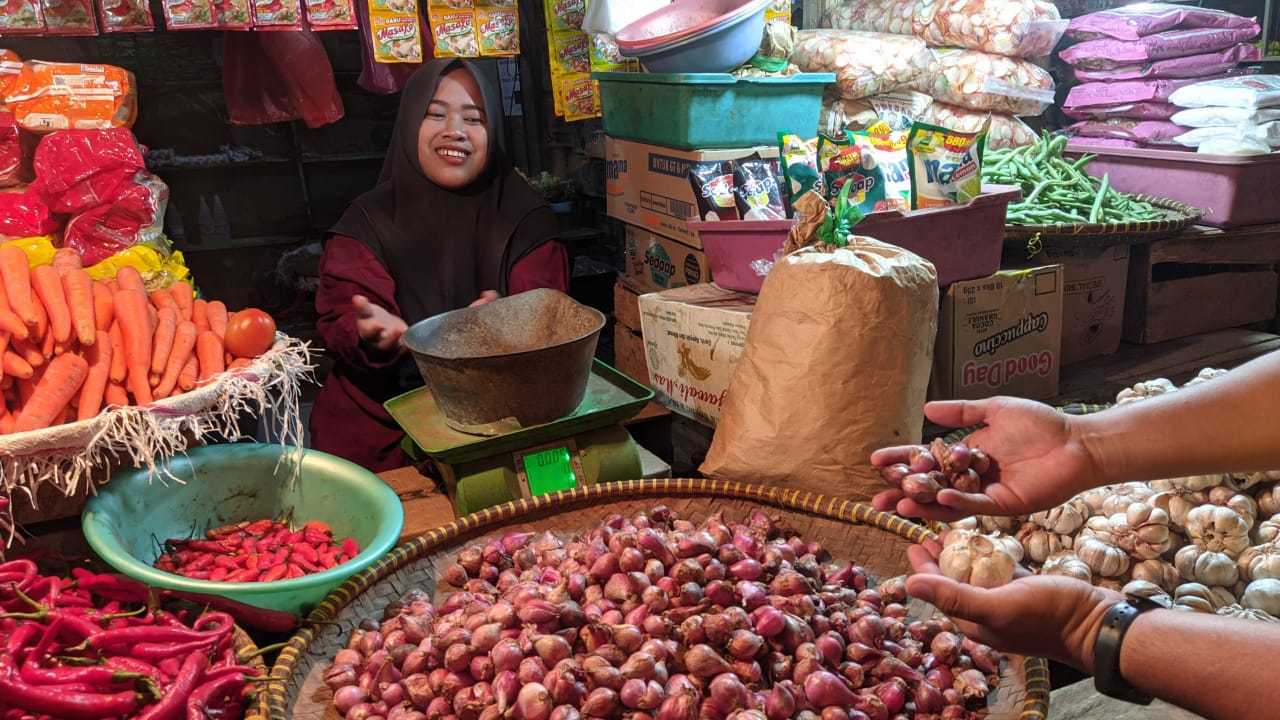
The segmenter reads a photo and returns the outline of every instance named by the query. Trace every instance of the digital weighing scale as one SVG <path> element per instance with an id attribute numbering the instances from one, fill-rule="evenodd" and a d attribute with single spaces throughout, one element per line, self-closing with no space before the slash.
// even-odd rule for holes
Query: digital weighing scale
<path id="1" fill-rule="evenodd" d="M 471 435 L 449 427 L 426 386 L 388 400 L 384 406 L 407 434 L 403 447 L 417 462 L 425 456 L 439 469 L 458 517 L 508 501 L 581 486 L 643 477 L 640 448 L 621 423 L 639 413 L 654 396 L 653 390 L 637 382 L 595 358 L 582 401 L 572 414 L 554 421 L 494 436 Z"/>

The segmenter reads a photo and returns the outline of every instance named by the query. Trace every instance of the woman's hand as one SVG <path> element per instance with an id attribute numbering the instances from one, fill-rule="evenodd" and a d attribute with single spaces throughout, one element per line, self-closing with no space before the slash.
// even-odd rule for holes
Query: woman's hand
<path id="1" fill-rule="evenodd" d="M 1093 674 L 1093 652 L 1097 634 L 1104 616 L 1113 605 L 1123 599 L 1122 595 L 1065 576 L 1025 575 L 1001 587 L 986 589 L 956 582 L 941 574 L 937 562 L 941 546 L 936 540 L 908 547 L 908 554 L 916 573 L 906 580 L 906 590 L 910 596 L 932 604 L 952 619 L 966 636 L 1004 652 L 1055 659 L 1087 673 Z"/>
<path id="2" fill-rule="evenodd" d="M 399 348 L 402 335 L 408 328 L 404 320 L 370 301 L 366 296 L 356 294 L 352 296 L 352 304 L 356 319 L 356 329 L 361 342 L 367 346 L 379 351 L 390 352 Z"/>
<path id="3" fill-rule="evenodd" d="M 481 293 L 480 297 L 471 303 L 468 307 L 474 307 L 486 304 L 499 298 L 500 294 L 496 291 L 492 290 L 486 290 Z"/>
<path id="4" fill-rule="evenodd" d="M 877 509 L 896 512 L 907 517 L 921 517 L 945 521 L 976 514 L 991 515 L 1024 515 L 1057 506 L 1081 491 L 1094 486 L 1099 475 L 1098 463 L 1073 430 L 1072 417 L 1041 403 L 1008 397 L 998 397 L 985 400 L 932 402 L 926 405 L 925 414 L 932 421 L 948 427 L 964 427 L 985 423 L 984 427 L 972 433 L 964 440 L 970 447 L 982 449 L 992 459 L 992 469 L 983 477 L 986 482 L 981 493 L 965 493 L 947 488 L 938 493 L 935 504 L 923 504 L 907 499 L 896 488 L 877 494 L 872 502 Z M 906 460 L 910 447 L 902 446 L 875 451 L 870 458 L 873 465 L 881 468 Z"/>

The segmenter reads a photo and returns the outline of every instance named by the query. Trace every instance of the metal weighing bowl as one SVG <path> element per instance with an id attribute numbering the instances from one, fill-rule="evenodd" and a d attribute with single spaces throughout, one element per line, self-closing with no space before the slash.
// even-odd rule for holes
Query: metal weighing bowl
<path id="1" fill-rule="evenodd" d="M 576 302 L 564 293 L 549 289 L 536 289 L 481 305 L 439 314 L 416 323 L 403 334 L 403 342 L 411 352 L 426 385 L 448 425 L 458 431 L 481 435 L 496 435 L 550 422 L 572 413 L 583 400 L 599 335 L 606 321 L 602 312 Z"/>

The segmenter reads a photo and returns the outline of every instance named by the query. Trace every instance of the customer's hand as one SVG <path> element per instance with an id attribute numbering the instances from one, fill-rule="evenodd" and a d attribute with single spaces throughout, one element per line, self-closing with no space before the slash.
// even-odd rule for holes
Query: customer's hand
<path id="1" fill-rule="evenodd" d="M 992 460 L 992 468 L 984 477 L 985 482 L 981 493 L 965 493 L 947 488 L 938 493 L 935 503 L 923 504 L 907 499 L 899 489 L 889 489 L 876 495 L 872 502 L 877 509 L 897 512 L 904 516 L 947 521 L 971 515 L 1022 515 L 1053 508 L 1094 485 L 1094 478 L 1099 477 L 1097 463 L 1073 429 L 1072 417 L 1041 403 L 1009 397 L 997 397 L 979 401 L 944 401 L 927 403 L 924 414 L 933 422 L 950 427 L 964 427 L 986 423 L 965 439 L 966 445 L 983 450 Z M 883 467 L 907 461 L 910 445 L 876 450 L 870 459 L 874 466 Z"/>
<path id="2" fill-rule="evenodd" d="M 407 329 L 407 324 L 402 318 L 371 302 L 366 296 L 356 294 L 351 297 L 356 320 L 357 333 L 362 343 L 368 347 L 383 352 L 389 352 L 399 348 L 401 337 Z"/>
<path id="3" fill-rule="evenodd" d="M 471 303 L 468 307 L 474 307 L 486 304 L 495 300 L 502 296 L 497 291 L 491 290 L 486 290 L 481 293 L 480 297 Z"/>

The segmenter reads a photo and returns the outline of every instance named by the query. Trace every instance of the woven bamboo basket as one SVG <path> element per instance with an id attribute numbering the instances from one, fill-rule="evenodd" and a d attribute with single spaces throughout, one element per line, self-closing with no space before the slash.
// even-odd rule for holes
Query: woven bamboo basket
<path id="1" fill-rule="evenodd" d="M 763 508 L 783 526 L 800 531 L 803 537 L 819 540 L 835 559 L 858 562 L 876 582 L 908 572 L 907 546 L 936 536 L 930 531 L 892 514 L 877 512 L 870 505 L 804 492 L 730 482 L 699 479 L 659 479 L 618 482 L 554 493 L 485 509 L 429 532 L 400 547 L 332 592 L 311 615 L 277 658 L 257 711 L 274 720 L 341 720 L 322 677 L 336 651 L 344 646 L 351 631 L 366 617 L 381 618 L 384 608 L 411 588 L 421 588 L 436 597 L 436 580 L 466 544 L 498 537 L 513 530 L 550 531 L 565 535 L 598 525 L 608 514 L 633 515 L 663 503 L 685 518 L 698 522 L 713 512 L 723 512 L 727 518 L 741 519 L 753 508 Z M 1007 656 L 1006 666 L 989 704 L 989 718 L 1031 720 L 1046 717 L 1050 688 L 1046 661 L 1038 658 Z M 934 608 L 913 599 L 909 612 L 915 616 L 929 616 Z"/>
<path id="2" fill-rule="evenodd" d="M 1146 243 L 1174 236 L 1200 219 L 1204 214 L 1203 210 L 1170 199 L 1138 194 L 1134 199 L 1148 203 L 1164 213 L 1165 217 L 1157 220 L 1119 223 L 1058 223 L 1043 225 L 1006 225 L 1005 230 L 1005 246 L 1009 249 L 1027 248 L 1029 256 L 1034 256 L 1042 246 L 1048 245 L 1057 248 L 1093 248 Z"/>

